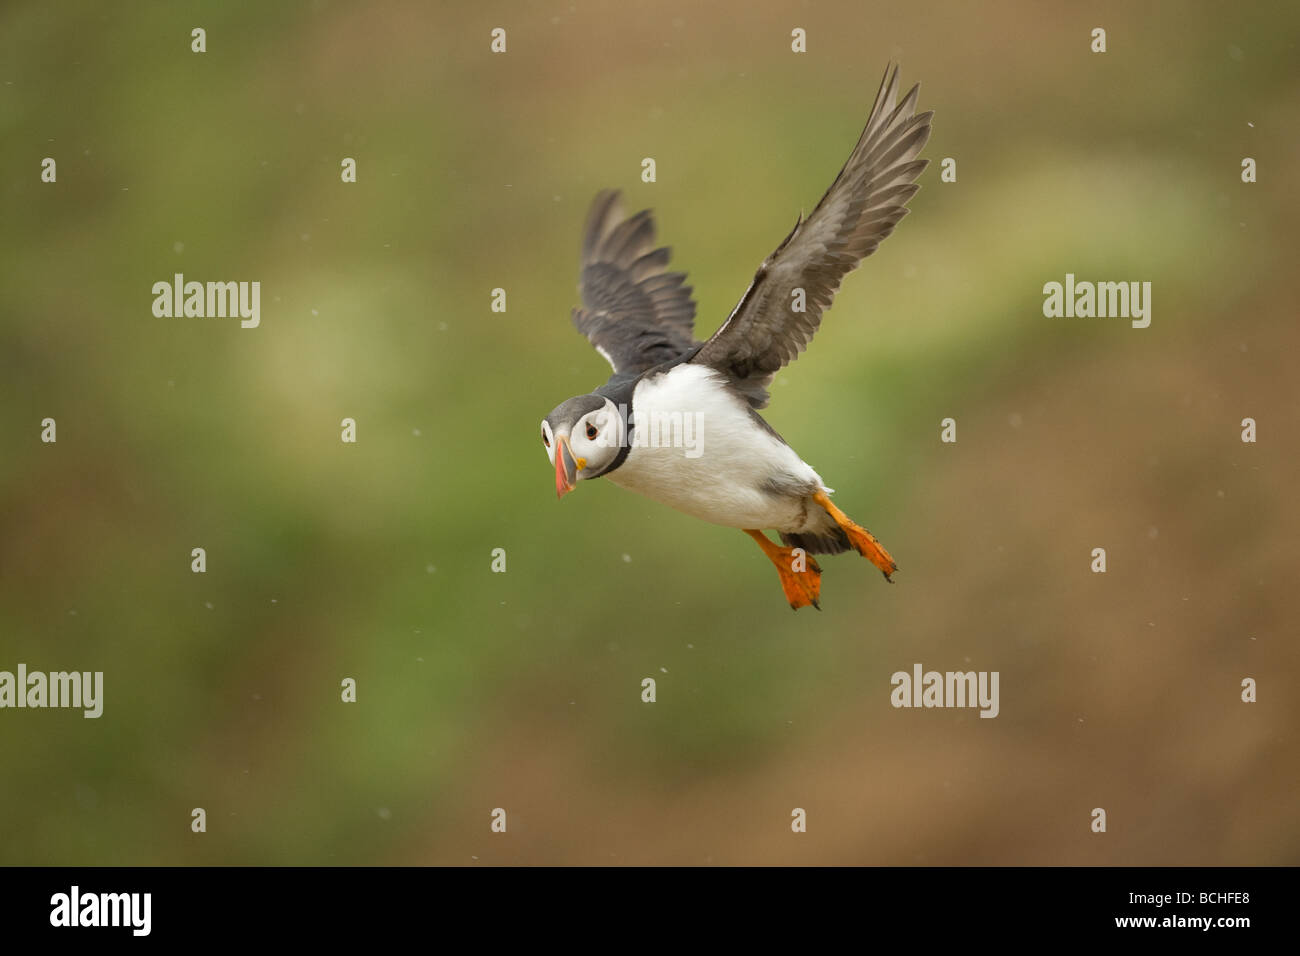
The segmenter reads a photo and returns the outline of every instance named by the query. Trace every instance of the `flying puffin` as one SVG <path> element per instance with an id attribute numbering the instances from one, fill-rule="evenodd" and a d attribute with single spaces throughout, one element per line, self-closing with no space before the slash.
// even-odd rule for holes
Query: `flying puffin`
<path id="1" fill-rule="evenodd" d="M 914 114 L 919 83 L 897 103 L 898 69 L 887 68 L 866 126 L 848 160 L 811 215 L 803 217 L 761 266 L 732 314 L 704 344 L 693 336 L 694 301 L 684 273 L 668 272 L 669 248 L 655 248 L 655 228 L 649 209 L 626 218 L 617 191 L 602 191 L 594 200 L 584 228 L 579 289 L 583 305 L 573 310 L 573 323 L 614 370 L 607 384 L 559 405 L 541 422 L 541 438 L 555 471 L 557 495 L 562 498 L 581 480 L 601 477 L 701 519 L 747 532 L 775 565 L 790 607 L 819 606 L 821 569 L 811 555 L 859 551 L 889 579 L 898 566 L 877 540 L 836 506 L 819 474 L 756 412 L 769 403 L 768 389 L 776 373 L 808 346 L 843 279 L 893 231 L 920 185 L 914 182 L 929 161 L 917 158 L 930 134 L 932 112 Z M 775 544 L 762 529 L 775 529 L 784 545 Z"/>

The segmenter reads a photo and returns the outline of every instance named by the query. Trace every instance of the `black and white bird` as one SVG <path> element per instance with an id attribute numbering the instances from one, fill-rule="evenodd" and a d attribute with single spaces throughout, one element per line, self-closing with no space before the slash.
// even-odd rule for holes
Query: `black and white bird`
<path id="1" fill-rule="evenodd" d="M 756 412 L 767 405 L 774 374 L 798 356 L 811 340 L 843 279 L 894 230 L 919 186 L 915 181 L 929 161 L 917 158 L 930 134 L 931 111 L 915 115 L 919 84 L 898 101 L 898 70 L 887 69 L 866 126 L 848 160 L 811 215 L 800 220 L 759 269 L 737 307 L 708 341 L 699 344 L 692 335 L 695 304 L 683 273 L 668 272 L 669 248 L 655 248 L 655 227 L 649 210 L 625 217 L 617 191 L 602 191 L 593 202 L 585 227 L 579 288 L 583 305 L 572 312 L 575 325 L 614 370 L 606 385 L 558 405 L 541 423 L 541 438 L 555 471 L 557 493 L 561 498 L 581 480 L 601 477 L 708 522 L 746 530 L 774 564 L 791 607 L 819 606 L 821 569 L 811 555 L 857 550 L 889 578 L 897 564 L 875 538 L 834 506 L 821 476 Z M 778 547 L 762 529 L 775 529 L 784 544 Z"/>

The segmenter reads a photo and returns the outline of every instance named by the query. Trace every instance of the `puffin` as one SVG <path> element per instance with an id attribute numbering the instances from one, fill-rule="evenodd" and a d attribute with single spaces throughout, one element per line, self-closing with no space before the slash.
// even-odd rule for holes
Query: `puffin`
<path id="1" fill-rule="evenodd" d="M 601 478 L 710 523 L 744 530 L 774 565 L 791 608 L 820 607 L 821 568 L 813 556 L 858 551 L 892 583 L 898 564 L 873 535 L 834 505 L 824 480 L 758 412 L 767 405 L 773 376 L 808 346 L 843 279 L 895 229 L 920 185 L 915 181 L 929 162 L 918 157 L 930 134 L 932 112 L 915 113 L 919 84 L 898 100 L 898 66 L 891 64 L 886 70 L 863 132 L 840 172 L 809 216 L 803 216 L 761 265 L 735 308 L 713 335 L 701 344 L 694 337 L 695 303 L 685 273 L 668 271 L 670 249 L 656 246 L 656 228 L 650 209 L 626 216 L 618 190 L 604 190 L 595 197 L 584 225 L 579 278 L 580 305 L 571 312 L 574 325 L 613 370 L 606 384 L 558 404 L 541 422 L 541 440 L 554 471 L 557 496 L 562 499 L 582 481 Z M 780 545 L 765 531 L 776 531 Z"/>

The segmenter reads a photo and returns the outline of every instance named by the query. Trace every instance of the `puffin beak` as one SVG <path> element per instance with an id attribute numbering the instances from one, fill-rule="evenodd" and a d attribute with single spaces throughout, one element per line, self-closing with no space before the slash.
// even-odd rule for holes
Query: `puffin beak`
<path id="1" fill-rule="evenodd" d="M 562 499 L 564 495 L 573 490 L 576 485 L 576 472 L 585 462 L 580 463 L 573 455 L 567 436 L 557 436 L 557 445 L 555 457 L 557 499 Z"/>

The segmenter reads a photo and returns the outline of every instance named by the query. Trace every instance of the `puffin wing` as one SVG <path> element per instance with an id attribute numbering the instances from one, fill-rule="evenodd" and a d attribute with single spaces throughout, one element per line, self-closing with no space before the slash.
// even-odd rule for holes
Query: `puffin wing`
<path id="1" fill-rule="evenodd" d="M 670 250 L 666 247 L 655 248 L 655 226 L 649 209 L 626 218 L 617 190 L 599 192 L 591 207 L 584 231 L 579 288 L 583 305 L 572 312 L 575 326 L 610 364 L 615 373 L 638 373 L 659 364 L 678 358 L 698 346 L 693 333 L 695 305 L 684 273 L 667 272 Z"/>
<path id="2" fill-rule="evenodd" d="M 907 212 L 905 205 L 920 187 L 914 181 L 929 162 L 917 158 L 930 134 L 932 111 L 914 115 L 919 83 L 897 104 L 898 69 L 887 69 L 864 131 L 842 170 L 807 220 L 801 216 L 792 231 L 760 266 L 752 283 L 727 320 L 689 361 L 708 365 L 722 372 L 756 409 L 767 405 L 768 388 L 776 372 L 797 357 L 811 341 L 844 276 L 877 248 Z"/>

